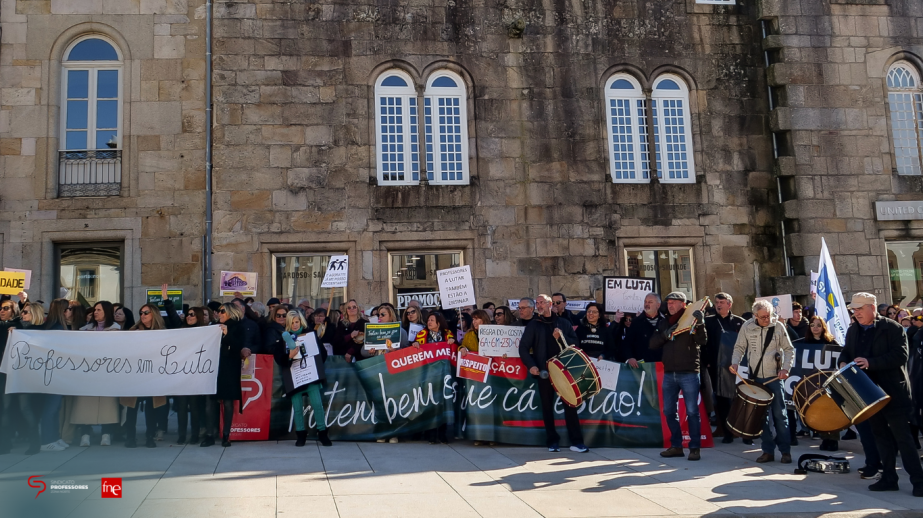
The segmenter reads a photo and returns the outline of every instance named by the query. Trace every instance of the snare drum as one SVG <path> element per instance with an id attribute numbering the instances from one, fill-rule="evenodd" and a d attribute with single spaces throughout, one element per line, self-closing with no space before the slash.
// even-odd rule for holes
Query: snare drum
<path id="1" fill-rule="evenodd" d="M 742 384 L 737 385 L 737 392 L 728 416 L 727 427 L 741 437 L 751 439 L 755 438 L 761 435 L 769 408 L 774 398 L 773 394 L 761 386 L 752 383 L 748 385 Z"/>
<path id="2" fill-rule="evenodd" d="M 852 424 L 857 424 L 866 420 L 883 408 L 890 401 L 890 397 L 863 372 L 855 363 L 851 362 L 831 375 L 829 379 L 823 384 L 824 388 L 831 389 L 830 395 Z"/>
<path id="3" fill-rule="evenodd" d="M 580 349 L 573 347 L 569 347 L 546 362 L 550 380 L 555 391 L 568 406 L 577 407 L 581 405 L 584 400 L 596 394 L 601 390 L 601 386 L 598 371 L 588 356 Z"/>
<path id="4" fill-rule="evenodd" d="M 805 424 L 810 428 L 819 432 L 836 432 L 847 428 L 850 424 L 850 420 L 831 397 L 828 390 L 823 385 L 831 373 L 823 371 L 819 371 L 802 379 L 794 388 L 792 398 L 795 407 Z"/>

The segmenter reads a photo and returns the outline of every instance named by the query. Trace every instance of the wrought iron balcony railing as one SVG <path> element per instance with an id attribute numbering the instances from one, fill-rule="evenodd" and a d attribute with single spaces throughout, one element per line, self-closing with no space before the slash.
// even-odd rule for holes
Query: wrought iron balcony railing
<path id="1" fill-rule="evenodd" d="M 64 197 L 95 196 L 116 196 L 120 194 L 121 186 L 121 168 L 122 150 L 89 150 L 77 151 L 59 151 L 59 170 L 58 195 Z"/>

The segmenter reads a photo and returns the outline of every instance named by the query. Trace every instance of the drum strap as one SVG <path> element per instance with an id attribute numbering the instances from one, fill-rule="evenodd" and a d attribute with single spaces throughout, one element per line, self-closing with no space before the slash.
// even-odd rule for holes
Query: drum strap
<path id="1" fill-rule="evenodd" d="M 770 327 L 765 337 L 763 348 L 761 353 L 760 358 L 755 370 L 750 371 L 754 378 L 758 377 L 765 353 L 767 349 L 773 338 L 775 327 L 774 325 Z"/>

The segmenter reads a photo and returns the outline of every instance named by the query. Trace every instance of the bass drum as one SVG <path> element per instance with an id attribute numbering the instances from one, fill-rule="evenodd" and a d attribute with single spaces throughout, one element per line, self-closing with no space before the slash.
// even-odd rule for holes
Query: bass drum
<path id="1" fill-rule="evenodd" d="M 588 356 L 581 350 L 574 347 L 568 347 L 547 362 L 547 368 L 550 380 L 555 391 L 568 406 L 577 407 L 581 405 L 584 400 L 596 394 L 601 390 L 601 386 L 598 371 Z"/>
<path id="2" fill-rule="evenodd" d="M 801 417 L 804 424 L 813 430 L 820 432 L 836 432 L 848 428 L 851 422 L 830 395 L 828 390 L 823 385 L 831 373 L 823 371 L 819 371 L 802 379 L 794 388 L 792 399 L 796 409 Z"/>
<path id="3" fill-rule="evenodd" d="M 740 437 L 752 439 L 761 435 L 769 408 L 774 398 L 773 394 L 762 387 L 751 382 L 750 385 L 742 384 L 737 385 L 737 392 L 729 413 L 727 421 L 727 427 Z"/>

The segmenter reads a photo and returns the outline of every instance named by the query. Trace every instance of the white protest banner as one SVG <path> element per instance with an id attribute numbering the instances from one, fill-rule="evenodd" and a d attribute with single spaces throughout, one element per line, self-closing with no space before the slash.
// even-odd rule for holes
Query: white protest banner
<path id="1" fill-rule="evenodd" d="M 773 306 L 776 316 L 785 319 L 789 319 L 793 317 L 792 302 L 792 297 L 789 293 L 788 295 L 776 295 L 756 298 L 755 300 L 763 300 L 768 302 Z"/>
<path id="2" fill-rule="evenodd" d="M 25 277 L 24 290 L 30 290 L 32 270 L 28 270 L 11 268 L 4 268 L 3 271 L 7 272 L 22 273 L 26 276 Z"/>
<path id="3" fill-rule="evenodd" d="M 601 387 L 607 390 L 616 391 L 616 387 L 620 370 L 620 364 L 615 362 L 590 358 L 599 373 Z"/>
<path id="4" fill-rule="evenodd" d="M 411 341 L 415 338 L 418 333 L 424 329 L 424 327 L 422 324 L 410 323 L 408 331 L 408 337 Z"/>
<path id="5" fill-rule="evenodd" d="M 571 311 L 581 311 L 585 310 L 588 305 L 596 302 L 593 300 L 575 300 L 571 301 L 566 301 L 566 310 Z"/>
<path id="6" fill-rule="evenodd" d="M 817 284 L 819 273 L 812 271 L 810 273 L 810 294 L 813 299 L 817 293 Z"/>
<path id="7" fill-rule="evenodd" d="M 508 306 L 511 311 L 514 311 L 518 310 L 518 306 L 520 301 L 519 299 L 508 299 Z"/>
<path id="8" fill-rule="evenodd" d="M 244 296 L 255 296 L 257 288 L 258 274 L 254 272 L 243 272 L 221 271 L 220 276 L 219 292 L 221 296 L 233 296 L 237 292 Z"/>
<path id="9" fill-rule="evenodd" d="M 605 287 L 603 296 L 605 312 L 610 313 L 621 311 L 627 313 L 637 313 L 643 310 L 644 299 L 647 294 L 654 292 L 654 279 L 623 277 L 604 277 L 604 283 Z"/>
<path id="10" fill-rule="evenodd" d="M 174 330 L 110 332 L 38 331 L 14 330 L 7 343 L 0 370 L 7 375 L 6 393 L 38 393 L 80 396 L 143 397 L 163 395 L 206 395 L 215 393 L 220 349 L 221 331 L 218 325 Z"/>
<path id="11" fill-rule="evenodd" d="M 519 345 L 523 332 L 525 328 L 517 326 L 481 325 L 478 330 L 478 336 L 479 340 L 478 351 L 480 355 L 491 357 L 501 357 L 505 356 L 519 358 Z"/>
<path id="12" fill-rule="evenodd" d="M 312 357 L 319 354 L 319 349 L 315 332 L 310 332 L 296 338 L 296 345 L 303 347 L 307 356 Z M 296 358 L 301 358 L 301 353 L 296 354 Z"/>
<path id="13" fill-rule="evenodd" d="M 442 309 L 452 309 L 465 306 L 476 305 L 471 274 L 470 265 L 467 265 L 459 267 L 436 271 L 440 294 Z"/>
<path id="14" fill-rule="evenodd" d="M 324 278 L 321 285 L 322 288 L 327 288 L 346 287 L 348 279 L 349 258 L 348 255 L 337 255 L 330 258 Z"/>

